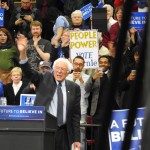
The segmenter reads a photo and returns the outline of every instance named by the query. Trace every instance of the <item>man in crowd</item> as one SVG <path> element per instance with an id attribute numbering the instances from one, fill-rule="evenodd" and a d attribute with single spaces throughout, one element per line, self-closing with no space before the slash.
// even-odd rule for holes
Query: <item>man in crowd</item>
<path id="1" fill-rule="evenodd" d="M 88 98 L 87 100 L 88 94 L 89 93 L 85 94 L 85 84 L 87 81 L 89 77 L 90 76 L 82 72 L 83 68 L 84 68 L 84 64 L 85 62 L 83 57 L 81 56 L 76 56 L 73 60 L 73 73 L 69 74 L 67 77 L 67 79 L 76 83 L 80 86 L 81 92 L 81 99 L 80 103 L 81 109 L 81 117 L 80 124 L 85 123 L 86 123 L 87 117 L 88 100 Z M 85 150 L 85 128 L 83 127 L 81 127 L 81 150 Z"/>
<path id="2" fill-rule="evenodd" d="M 90 111 L 90 115 L 93 116 L 93 123 L 96 124 L 105 125 L 103 124 L 104 110 L 104 103 L 105 105 L 104 96 L 105 92 L 107 88 L 108 83 L 110 76 L 111 70 L 110 72 L 111 61 L 109 56 L 104 55 L 99 58 L 99 67 L 95 72 L 89 79 L 86 83 L 85 87 L 85 91 L 87 92 L 91 92 L 91 102 Z M 94 150 L 99 150 L 100 148 L 100 142 L 104 141 L 100 138 L 104 138 L 102 137 L 100 137 L 102 127 L 99 128 L 101 129 L 95 128 L 94 129 L 94 137 L 95 141 Z M 108 146 L 109 145 L 107 142 L 105 149 L 105 150 L 109 149 Z"/>
<path id="3" fill-rule="evenodd" d="M 31 1 L 32 0 L 21 0 L 21 6 L 16 7 L 12 13 L 9 23 L 10 29 L 12 31 L 13 31 L 15 32 L 11 34 L 15 36 L 13 37 L 16 37 L 16 35 L 22 33 L 20 34 L 24 34 L 27 38 L 31 38 L 30 28 L 30 24 L 33 20 L 37 20 L 41 21 L 41 17 L 40 13 L 38 9 L 32 6 Z"/>
<path id="4" fill-rule="evenodd" d="M 30 25 L 30 26 L 32 37 L 33 38 L 28 41 L 27 53 L 28 59 L 29 64 L 30 62 L 31 67 L 35 69 L 36 71 L 38 68 L 38 66 L 41 61 L 47 61 L 47 63 L 50 59 L 51 50 L 51 46 L 50 41 L 47 40 L 42 38 L 41 36 L 42 30 L 42 26 L 41 22 L 37 21 L 33 21 Z"/>
<path id="5" fill-rule="evenodd" d="M 55 61 L 53 65 L 53 69 L 54 71 L 53 75 L 49 72 L 43 73 L 45 74 L 40 74 L 36 71 L 30 69 L 30 67 L 28 63 L 28 59 L 26 53 L 27 43 L 27 39 L 22 35 L 18 35 L 16 40 L 19 52 L 20 52 L 20 62 L 21 66 L 25 73 L 29 75 L 30 76 L 36 75 L 37 81 L 38 83 L 39 81 L 39 86 L 37 90 L 36 95 L 35 105 L 38 105 L 45 106 L 46 111 L 47 111 L 51 114 L 57 117 L 57 123 L 58 127 L 55 136 L 55 146 L 56 150 L 70 150 L 73 143 L 74 149 L 80 150 L 80 117 L 81 119 L 80 104 L 81 94 L 79 86 L 73 82 L 66 80 L 66 78 L 70 72 L 72 67 L 70 63 L 67 59 L 63 58 L 60 58 Z"/>

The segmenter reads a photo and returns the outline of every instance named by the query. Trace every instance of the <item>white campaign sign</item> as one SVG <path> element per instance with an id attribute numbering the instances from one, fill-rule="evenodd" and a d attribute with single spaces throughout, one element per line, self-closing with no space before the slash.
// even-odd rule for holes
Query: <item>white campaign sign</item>
<path id="1" fill-rule="evenodd" d="M 84 58 L 85 62 L 85 69 L 90 69 L 88 68 L 94 69 L 98 67 L 98 47 L 99 49 L 97 35 L 97 30 L 89 30 L 83 31 L 79 30 L 81 31 L 71 31 L 70 34 L 70 56 L 72 60 L 77 56 L 82 56 Z"/>

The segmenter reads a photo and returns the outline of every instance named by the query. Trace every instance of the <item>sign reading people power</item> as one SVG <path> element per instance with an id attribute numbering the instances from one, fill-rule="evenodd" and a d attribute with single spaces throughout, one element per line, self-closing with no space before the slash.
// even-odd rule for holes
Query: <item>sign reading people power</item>
<path id="1" fill-rule="evenodd" d="M 83 68 L 87 69 L 89 68 L 93 69 L 98 67 L 98 48 L 97 31 L 95 30 L 89 30 L 83 31 L 79 30 L 81 31 L 71 31 L 70 34 L 70 56 L 72 60 L 77 56 L 82 56 L 84 58 L 85 62 L 85 67 Z"/>
<path id="2" fill-rule="evenodd" d="M 129 110 L 115 110 L 114 112 L 113 110 L 112 118 L 109 130 L 109 134 L 110 148 L 112 150 L 120 150 L 123 142 L 124 140 L 125 134 L 125 130 L 127 123 L 128 120 L 127 119 Z M 133 150 L 140 150 L 141 148 L 142 131 L 144 120 L 144 113 L 145 109 L 143 108 L 139 108 L 137 111 L 137 113 L 134 124 L 134 130 L 131 138 L 131 142 L 130 149 Z"/>

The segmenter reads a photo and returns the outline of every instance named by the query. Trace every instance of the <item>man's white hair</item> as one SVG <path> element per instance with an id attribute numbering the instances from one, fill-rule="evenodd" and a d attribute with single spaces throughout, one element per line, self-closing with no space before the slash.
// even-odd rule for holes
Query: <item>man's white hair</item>
<path id="1" fill-rule="evenodd" d="M 82 12 L 79 10 L 74 10 L 76 11 L 72 12 L 71 17 L 72 18 L 77 15 L 81 17 L 82 19 L 83 17 Z"/>
<path id="2" fill-rule="evenodd" d="M 102 7 L 105 8 L 106 8 L 110 10 L 111 12 L 111 18 L 113 15 L 113 7 L 111 5 L 107 4 L 106 4 Z"/>
<path id="3" fill-rule="evenodd" d="M 54 69 L 57 63 L 62 62 L 66 63 L 67 67 L 69 72 L 71 72 L 71 71 L 73 68 L 72 64 L 70 63 L 68 59 L 64 58 L 59 58 L 55 60 L 53 65 L 53 69 Z"/>

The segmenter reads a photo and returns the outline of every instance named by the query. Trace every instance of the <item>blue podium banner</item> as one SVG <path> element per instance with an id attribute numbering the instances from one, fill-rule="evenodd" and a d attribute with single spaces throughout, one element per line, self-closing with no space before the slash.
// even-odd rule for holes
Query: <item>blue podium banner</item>
<path id="1" fill-rule="evenodd" d="M 44 106 L 0 106 L 0 120 L 44 120 L 44 113 L 45 109 Z"/>
<path id="2" fill-rule="evenodd" d="M 139 30 L 143 29 L 146 23 L 147 19 L 147 13 L 145 12 L 133 12 L 131 15 L 131 17 L 129 27 L 130 28 L 134 27 L 135 29 Z"/>
<path id="3" fill-rule="evenodd" d="M 124 141 L 125 131 L 125 130 L 127 123 L 128 120 L 127 119 L 129 110 L 115 110 L 117 111 L 113 111 L 112 118 L 109 130 L 109 134 L 110 150 L 120 150 L 123 142 Z M 131 142 L 130 149 L 135 150 L 140 150 L 141 148 L 142 130 L 143 130 L 144 116 L 145 108 L 139 108 L 137 112 L 136 119 L 135 117 L 134 130 L 131 138 Z"/>
<path id="4" fill-rule="evenodd" d="M 4 9 L 2 8 L 0 8 L 0 27 L 3 27 L 4 25 Z"/>

